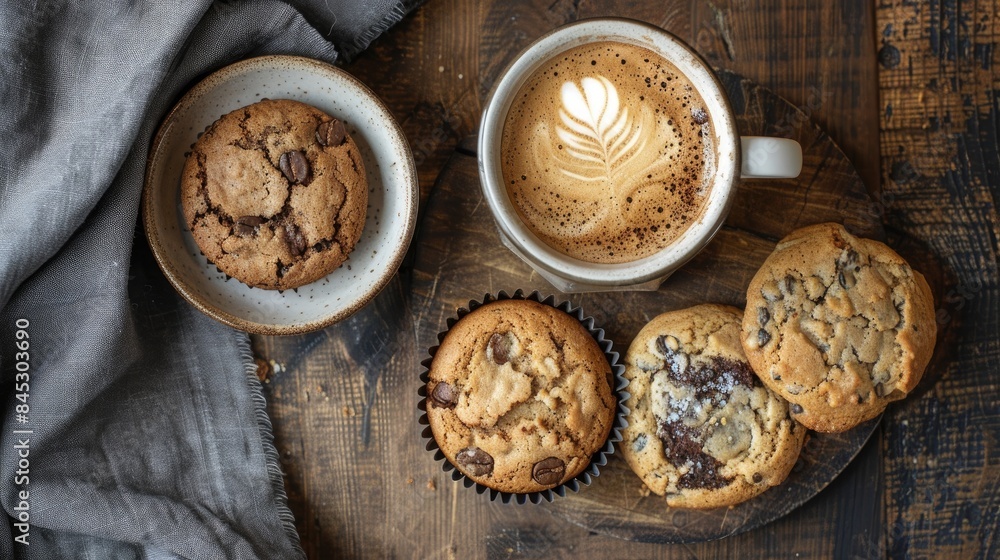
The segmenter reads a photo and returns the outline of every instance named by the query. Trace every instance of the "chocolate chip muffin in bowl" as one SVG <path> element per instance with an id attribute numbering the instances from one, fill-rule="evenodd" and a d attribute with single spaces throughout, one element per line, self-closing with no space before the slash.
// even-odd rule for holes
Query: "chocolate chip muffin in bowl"
<path id="1" fill-rule="evenodd" d="M 401 129 L 377 95 L 345 71 L 314 59 L 290 56 L 267 56 L 240 61 L 213 73 L 190 89 L 165 117 L 150 147 L 142 204 L 143 224 L 154 258 L 175 289 L 197 309 L 234 328 L 261 334 L 294 334 L 317 330 L 347 317 L 369 302 L 390 280 L 401 263 L 413 236 L 419 190 L 412 154 Z"/>
<path id="2" fill-rule="evenodd" d="M 446 470 L 453 470 L 453 478 L 503 501 L 539 503 L 589 483 L 606 461 L 620 435 L 627 394 L 619 392 L 624 384 L 617 355 L 592 318 L 584 318 L 582 310 L 565 303 L 556 306 L 552 297 L 543 300 L 537 292 L 524 296 L 519 290 L 512 297 L 503 292 L 459 310 L 458 318 L 449 320 L 449 329 L 439 335 L 440 345 L 430 350 L 432 358 L 424 362 L 420 423 L 427 425 L 422 434 Z"/>
<path id="3" fill-rule="evenodd" d="M 294 289 L 324 277 L 346 261 L 360 237 L 365 222 L 368 188 L 364 165 L 358 148 L 341 121 L 308 104 L 288 99 L 274 100 L 266 99 L 228 113 L 208 127 L 188 155 L 181 182 L 181 203 L 186 223 L 203 254 L 223 272 L 252 287 L 283 290 Z"/>

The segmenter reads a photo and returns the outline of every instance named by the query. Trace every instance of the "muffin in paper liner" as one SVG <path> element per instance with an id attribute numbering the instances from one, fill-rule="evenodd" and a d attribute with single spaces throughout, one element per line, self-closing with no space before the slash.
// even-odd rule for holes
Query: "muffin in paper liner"
<path id="1" fill-rule="evenodd" d="M 613 342 L 605 338 L 603 329 L 595 326 L 594 317 L 585 317 L 581 307 L 573 307 L 569 301 L 557 303 L 552 295 L 543 298 L 537 290 L 525 296 L 520 288 L 511 295 L 502 290 L 495 295 L 486 294 L 481 301 L 470 300 L 467 308 L 459 308 L 455 316 L 448 319 L 446 329 L 438 334 L 438 345 L 429 348 L 430 357 L 422 361 L 423 370 L 420 376 L 421 384 L 418 394 L 421 398 L 418 407 L 420 412 L 418 423 L 423 427 L 421 435 L 426 441 L 426 450 L 434 452 L 435 460 L 440 461 L 445 472 L 450 472 L 453 480 L 462 481 L 465 487 L 475 487 L 478 494 L 489 492 L 491 501 L 500 499 L 503 504 L 513 501 L 519 504 L 529 502 L 537 504 L 544 500 L 550 502 L 557 496 L 565 496 L 567 490 L 578 491 L 581 485 L 589 485 L 594 477 L 599 476 L 600 468 L 607 464 L 608 457 L 614 452 L 615 444 L 621 440 L 621 431 L 626 425 L 625 418 L 628 412 L 625 402 L 629 397 L 624 376 L 625 366 L 619 363 L 619 354 L 613 350 Z M 538 491 L 528 491 L 521 493 L 501 491 L 485 485 L 466 475 L 450 461 L 440 447 L 434 436 L 427 413 L 428 401 L 427 387 L 430 380 L 431 364 L 443 340 L 459 320 L 486 304 L 510 299 L 517 300 L 528 300 L 560 310 L 579 322 L 595 341 L 609 363 L 613 380 L 610 393 L 616 402 L 610 430 L 604 443 L 591 455 L 589 463 L 576 476 L 553 487 Z"/>

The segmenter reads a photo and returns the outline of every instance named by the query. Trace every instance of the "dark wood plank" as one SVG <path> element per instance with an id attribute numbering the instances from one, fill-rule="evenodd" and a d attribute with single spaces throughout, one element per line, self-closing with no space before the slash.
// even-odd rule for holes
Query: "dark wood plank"
<path id="1" fill-rule="evenodd" d="M 345 321 L 318 332 L 296 337 L 259 337 L 256 350 L 263 356 L 272 356 L 274 372 L 265 390 L 274 424 L 275 439 L 286 474 L 290 502 L 304 546 L 312 557 L 356 557 L 389 553 L 389 544 L 398 541 L 394 526 L 385 523 L 384 513 L 398 502 L 400 492 L 420 491 L 416 479 L 425 484 L 430 478 L 409 469 L 421 460 L 417 446 L 408 444 L 414 435 L 406 428 L 414 424 L 416 397 L 407 400 L 399 391 L 382 391 L 383 386 L 409 387 L 414 365 L 401 358 L 415 355 L 411 316 L 407 313 L 402 284 L 397 276 L 372 303 Z M 375 523 L 374 511 L 381 511 L 380 523 Z"/>
<path id="2" fill-rule="evenodd" d="M 880 215 L 873 210 L 873 202 L 857 169 L 828 133 L 817 124 L 809 120 L 807 113 L 753 81 L 731 71 L 717 70 L 729 95 L 740 133 L 744 135 L 785 137 L 795 139 L 803 148 L 803 172 L 798 178 L 781 180 L 745 180 L 741 184 L 726 225 L 754 232 L 776 241 L 793 230 L 825 220 L 838 221 L 855 234 L 871 238 L 884 239 Z"/>
<path id="3" fill-rule="evenodd" d="M 1000 556 L 997 529 L 1000 522 L 1000 474 L 994 453 L 1000 432 L 1000 302 L 998 286 L 998 232 L 997 202 L 1000 195 L 1000 161 L 997 138 L 1000 80 L 1000 27 L 997 3 L 948 0 L 929 4 L 887 0 L 877 3 L 883 200 L 887 224 L 929 251 L 945 265 L 936 294 L 939 328 L 952 337 L 939 341 L 938 351 L 949 353 L 952 359 L 940 359 L 942 372 L 918 399 L 910 399 L 891 411 L 884 426 L 887 498 L 887 551 L 891 558 L 992 558 Z"/>
<path id="4" fill-rule="evenodd" d="M 872 194 L 879 190 L 879 172 L 877 114 L 877 88 L 872 6 L 866 2 L 796 2 L 777 4 L 754 2 L 697 2 L 695 6 L 695 24 L 687 38 L 716 66 L 735 71 L 767 87 L 800 108 L 805 118 L 823 128 L 843 150 L 854 165 Z M 785 123 L 794 127 L 801 121 Z"/>

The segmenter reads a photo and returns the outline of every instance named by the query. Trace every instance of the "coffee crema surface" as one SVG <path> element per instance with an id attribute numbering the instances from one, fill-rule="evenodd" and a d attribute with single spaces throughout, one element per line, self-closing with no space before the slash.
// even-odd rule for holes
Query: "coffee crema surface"
<path id="1" fill-rule="evenodd" d="M 574 258 L 594 263 L 623 263 L 650 256 L 669 246 L 700 216 L 709 194 L 716 164 L 712 127 L 704 102 L 692 83 L 670 61 L 648 49 L 624 43 L 605 41 L 574 47 L 545 62 L 521 87 L 506 116 L 501 141 L 501 167 L 508 194 L 525 224 L 546 244 Z"/>

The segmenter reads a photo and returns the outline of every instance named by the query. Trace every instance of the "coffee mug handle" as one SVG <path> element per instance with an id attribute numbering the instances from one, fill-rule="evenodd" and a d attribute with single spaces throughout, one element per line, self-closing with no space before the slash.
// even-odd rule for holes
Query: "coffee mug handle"
<path id="1" fill-rule="evenodd" d="M 741 136 L 742 158 L 741 178 L 795 178 L 800 174 L 802 166 L 802 151 L 799 143 L 791 139 L 753 136 Z"/>

